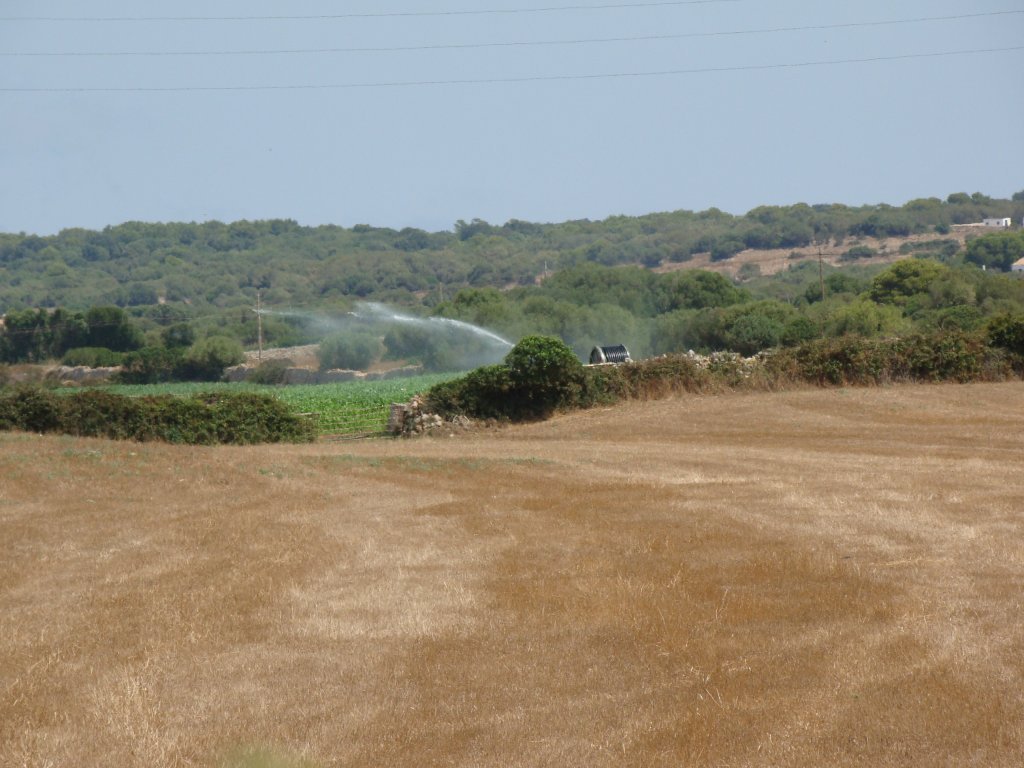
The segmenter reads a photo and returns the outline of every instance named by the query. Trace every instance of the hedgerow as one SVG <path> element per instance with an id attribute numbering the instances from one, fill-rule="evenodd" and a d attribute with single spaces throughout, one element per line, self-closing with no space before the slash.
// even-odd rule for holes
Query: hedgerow
<path id="1" fill-rule="evenodd" d="M 988 335 L 958 331 L 875 340 L 854 335 L 814 340 L 792 348 L 779 348 L 748 359 L 733 353 L 715 353 L 710 356 L 670 355 L 621 365 L 583 368 L 557 403 L 558 409 L 583 408 L 629 399 L 652 399 L 676 393 L 707 393 L 736 389 L 773 390 L 802 385 L 832 386 L 877 385 L 906 382 L 965 382 L 1006 380 L 1024 371 L 1021 356 L 1015 353 L 1018 327 L 1012 320 L 991 328 Z M 433 387 L 426 395 L 427 408 L 444 416 L 464 415 L 477 418 L 495 418 L 519 421 L 547 414 L 528 408 L 529 376 L 513 380 L 508 364 L 479 369 L 464 377 Z"/>
<path id="2" fill-rule="evenodd" d="M 287 405 L 273 397 L 248 392 L 236 393 L 221 392 L 196 394 L 190 397 L 156 396 L 133 398 L 96 390 L 65 394 L 37 388 L 22 388 L 0 395 L 0 429 L 144 441 L 152 440 L 201 445 L 312 441 L 316 435 L 315 423 L 291 412 Z"/>

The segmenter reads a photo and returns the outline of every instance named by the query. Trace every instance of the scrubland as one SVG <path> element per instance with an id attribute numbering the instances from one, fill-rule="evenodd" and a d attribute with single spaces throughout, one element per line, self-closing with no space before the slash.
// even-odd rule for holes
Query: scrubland
<path id="1" fill-rule="evenodd" d="M 537 424 L 422 439 L 215 448 L 0 433 L 0 764 L 7 766 L 1017 766 L 1024 763 L 1024 383 L 692 395 L 574 413 Z"/>

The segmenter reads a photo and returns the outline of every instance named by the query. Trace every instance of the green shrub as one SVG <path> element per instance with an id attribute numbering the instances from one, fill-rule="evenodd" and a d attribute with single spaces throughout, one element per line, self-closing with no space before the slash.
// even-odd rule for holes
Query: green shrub
<path id="1" fill-rule="evenodd" d="M 816 340 L 784 353 L 792 356 L 792 369 L 800 380 L 823 385 L 871 385 L 902 381 L 958 381 L 999 380 L 1010 374 L 1005 356 L 986 345 L 984 339 L 975 333 L 946 332 L 937 334 L 921 334 L 900 338 L 874 339 L 852 336 Z M 776 363 L 782 366 L 784 357 Z"/>
<path id="2" fill-rule="evenodd" d="M 35 387 L 19 387 L 0 398 L 0 428 L 21 430 L 42 433 L 57 430 L 63 422 L 63 400 L 55 392 Z"/>
<path id="3" fill-rule="evenodd" d="M 211 336 L 197 342 L 184 352 L 180 369 L 181 378 L 196 381 L 216 381 L 222 378 L 225 368 L 242 363 L 245 359 L 244 351 L 238 341 L 224 336 Z"/>
<path id="4" fill-rule="evenodd" d="M 524 337 L 514 346 L 505 359 L 516 410 L 524 416 L 544 416 L 563 405 L 570 405 L 579 392 L 582 382 L 582 364 L 571 348 L 556 337 L 532 335 Z"/>
<path id="5" fill-rule="evenodd" d="M 292 413 L 286 404 L 275 398 L 253 393 L 238 393 L 226 398 L 224 392 L 212 396 L 206 403 L 215 411 L 219 443 L 230 443 L 301 442 L 311 440 L 315 435 L 313 423 Z"/>
<path id="6" fill-rule="evenodd" d="M 195 333 L 192 327 L 187 323 L 176 323 L 161 330 L 160 335 L 161 341 L 165 347 L 172 348 L 187 348 L 191 346 L 195 343 Z"/>
<path id="7" fill-rule="evenodd" d="M 280 385 L 285 383 L 288 369 L 293 365 L 292 361 L 284 359 L 271 359 L 260 364 L 256 369 L 249 372 L 245 380 L 252 383 L 267 385 Z"/>
<path id="8" fill-rule="evenodd" d="M 1005 313 L 992 318 L 988 323 L 986 330 L 987 339 L 991 345 L 1005 349 L 1013 354 L 1024 357 L 1024 314 L 1015 314 Z"/>
<path id="9" fill-rule="evenodd" d="M 771 348 L 779 345 L 785 328 L 783 324 L 775 318 L 760 314 L 753 313 L 741 315 L 729 327 L 726 333 L 728 348 L 743 355 L 752 355 L 765 349 Z"/>
<path id="10" fill-rule="evenodd" d="M 150 346 L 124 355 L 122 362 L 122 369 L 117 376 L 117 382 L 127 384 L 149 384 L 173 381 L 182 376 L 183 353 L 182 349 Z"/>
<path id="11" fill-rule="evenodd" d="M 547 416 L 557 408 L 578 405 L 583 391 L 584 380 L 583 367 L 573 351 L 560 339 L 543 336 L 527 336 L 514 346 L 502 364 L 480 367 L 461 378 L 437 385 L 426 394 L 429 409 L 446 416 L 465 415 L 475 418 L 491 418 L 523 420 Z"/>
<path id="12" fill-rule="evenodd" d="M 787 322 L 783 330 L 781 338 L 781 342 L 783 346 L 792 347 L 810 341 L 816 338 L 821 334 L 821 328 L 806 316 L 800 315 Z"/>
<path id="13" fill-rule="evenodd" d="M 726 260 L 734 256 L 744 250 L 746 246 L 743 241 L 730 236 L 715 242 L 710 249 L 710 260 L 714 262 Z"/>
<path id="14" fill-rule="evenodd" d="M 608 372 L 602 376 L 597 369 L 587 369 L 588 393 L 594 388 L 607 399 L 614 397 L 618 399 L 626 398 L 653 399 L 674 393 L 687 392 L 694 393 L 708 391 L 714 388 L 713 378 L 708 371 L 700 367 L 694 358 L 684 355 L 667 355 L 626 365 L 603 369 Z"/>
<path id="15" fill-rule="evenodd" d="M 850 248 L 842 254 L 841 259 L 845 261 L 850 261 L 864 258 L 868 258 L 877 255 L 877 250 L 865 245 L 858 245 Z"/>
<path id="16" fill-rule="evenodd" d="M 60 398 L 63 407 L 60 428 L 53 430 L 80 436 L 143 440 L 152 437 L 145 407 L 138 400 L 97 390 L 87 390 Z"/>
<path id="17" fill-rule="evenodd" d="M 988 234 L 967 242 L 965 257 L 966 261 L 985 267 L 998 269 L 1004 271 L 1009 271 L 1013 263 L 1024 256 L 1024 231 L 1006 231 Z"/>
<path id="18" fill-rule="evenodd" d="M 429 410 L 449 418 L 459 415 L 463 415 L 478 418 L 509 419 L 515 416 L 511 395 L 512 387 L 508 366 L 501 364 L 480 367 L 462 377 L 436 385 L 429 390 L 426 396 L 427 406 Z"/>
<path id="19" fill-rule="evenodd" d="M 388 330 L 384 338 L 384 343 L 386 350 L 386 356 L 390 359 L 420 360 L 433 345 L 429 331 L 416 325 L 396 325 Z"/>
<path id="20" fill-rule="evenodd" d="M 243 444 L 277 442 L 305 442 L 315 439 L 315 423 L 292 413 L 284 403 L 272 397 L 251 393 L 214 393 L 185 398 L 166 396 L 132 398 L 96 390 L 87 390 L 67 395 L 38 389 L 22 389 L 0 397 L 0 429 L 14 429 L 116 439 L 159 440 L 175 443 L 200 444 Z"/>
<path id="21" fill-rule="evenodd" d="M 104 367 L 112 367 L 120 365 L 126 355 L 101 347 L 80 347 L 68 351 L 62 358 L 62 365 L 75 367 L 79 366 L 93 368 Z"/>

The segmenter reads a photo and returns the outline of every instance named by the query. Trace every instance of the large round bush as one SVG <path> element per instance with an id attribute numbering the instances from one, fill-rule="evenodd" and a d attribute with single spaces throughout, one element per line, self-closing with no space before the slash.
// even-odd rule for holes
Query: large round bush
<path id="1" fill-rule="evenodd" d="M 558 338 L 546 336 L 530 335 L 520 340 L 507 355 L 505 359 L 513 392 L 524 415 L 546 415 L 559 406 L 569 404 L 578 393 L 581 385 L 583 369 L 580 361 L 570 347 Z"/>

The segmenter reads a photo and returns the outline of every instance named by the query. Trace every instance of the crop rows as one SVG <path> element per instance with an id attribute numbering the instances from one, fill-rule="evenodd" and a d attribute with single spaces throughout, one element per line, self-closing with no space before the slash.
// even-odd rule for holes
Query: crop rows
<path id="1" fill-rule="evenodd" d="M 286 403 L 293 412 L 312 415 L 316 419 L 320 435 L 357 436 L 381 434 L 385 430 L 390 404 L 394 402 L 405 402 L 437 383 L 453 378 L 456 373 L 427 375 L 383 381 L 362 381 L 314 385 L 273 386 L 242 383 L 180 383 L 149 385 L 121 385 L 109 388 L 112 392 L 133 396 L 168 394 L 185 396 L 201 392 L 220 391 L 253 391 L 274 396 Z"/>

